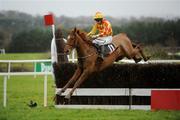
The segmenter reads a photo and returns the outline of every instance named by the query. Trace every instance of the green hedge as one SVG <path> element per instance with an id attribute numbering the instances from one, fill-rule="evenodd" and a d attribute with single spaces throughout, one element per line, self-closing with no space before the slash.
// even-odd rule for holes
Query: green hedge
<path id="1" fill-rule="evenodd" d="M 113 64 L 113 65 L 101 72 L 92 74 L 80 87 L 83 88 L 180 88 L 180 64 Z M 56 81 L 56 86 L 59 88 L 63 87 L 72 76 L 74 73 L 77 67 L 77 65 L 72 63 L 64 63 L 66 64 L 62 64 L 58 65 L 54 64 L 55 73 Z"/>

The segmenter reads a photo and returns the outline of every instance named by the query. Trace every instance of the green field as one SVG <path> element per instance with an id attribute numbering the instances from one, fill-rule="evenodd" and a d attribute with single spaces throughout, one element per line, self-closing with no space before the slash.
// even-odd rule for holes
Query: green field
<path id="1" fill-rule="evenodd" d="M 7 83 L 7 107 L 3 109 L 3 78 L 4 77 L 0 76 L 0 120 L 180 120 L 180 111 L 155 111 L 133 110 L 113 110 L 91 109 L 58 109 L 54 108 L 54 103 L 52 99 L 54 96 L 54 81 L 52 78 L 52 76 L 48 76 L 48 107 L 43 107 L 43 91 L 44 77 L 42 76 L 37 76 L 35 79 L 34 76 L 11 76 Z M 45 59 L 48 57 L 42 57 L 44 58 L 40 57 L 45 55 L 37 54 L 28 54 L 30 55 L 22 54 L 7 54 L 5 58 L 1 57 L 4 55 L 0 55 L 0 59 L 35 59 Z M 30 108 L 27 104 L 28 104 L 30 100 L 36 101 L 38 105 L 34 108 Z"/>

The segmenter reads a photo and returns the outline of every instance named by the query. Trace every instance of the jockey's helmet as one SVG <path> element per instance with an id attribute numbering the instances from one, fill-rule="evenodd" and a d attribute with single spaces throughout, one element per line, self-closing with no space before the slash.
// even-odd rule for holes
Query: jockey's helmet
<path id="1" fill-rule="evenodd" d="M 94 15 L 94 20 L 99 19 L 103 19 L 104 17 L 102 13 L 100 12 L 96 12 L 95 17 Z"/>

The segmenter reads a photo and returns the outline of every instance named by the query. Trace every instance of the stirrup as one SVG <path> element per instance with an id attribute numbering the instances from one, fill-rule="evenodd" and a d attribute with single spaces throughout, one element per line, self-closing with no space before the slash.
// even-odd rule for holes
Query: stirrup
<path id="1" fill-rule="evenodd" d="M 98 56 L 97 60 L 100 62 L 102 62 L 104 59 L 100 56 Z"/>

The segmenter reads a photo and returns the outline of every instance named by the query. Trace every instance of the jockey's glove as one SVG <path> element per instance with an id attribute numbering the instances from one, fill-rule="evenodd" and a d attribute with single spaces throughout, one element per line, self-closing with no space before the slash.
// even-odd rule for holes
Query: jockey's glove
<path id="1" fill-rule="evenodd" d="M 99 37 L 99 35 L 92 35 L 91 37 L 93 38 L 91 39 L 95 39 Z"/>

